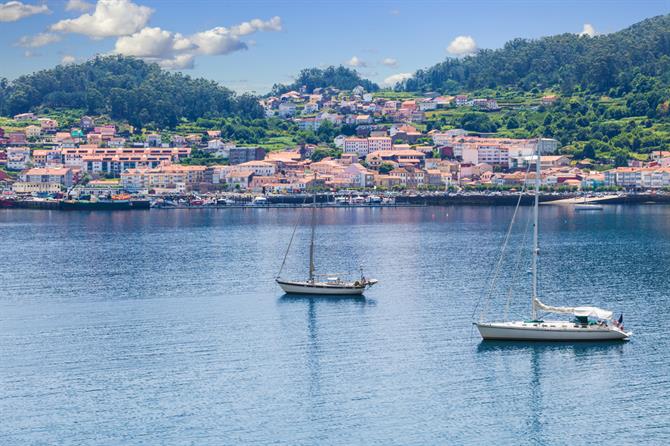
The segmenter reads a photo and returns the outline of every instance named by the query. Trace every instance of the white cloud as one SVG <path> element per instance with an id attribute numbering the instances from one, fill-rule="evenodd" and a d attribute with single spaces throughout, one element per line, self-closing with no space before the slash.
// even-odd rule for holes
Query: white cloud
<path id="1" fill-rule="evenodd" d="M 470 36 L 465 36 L 461 35 L 456 37 L 449 45 L 447 48 L 447 52 L 454 55 L 460 56 L 474 53 L 476 51 L 477 47 L 475 40 Z"/>
<path id="2" fill-rule="evenodd" d="M 248 44 L 239 38 L 261 31 L 273 31 L 277 32 L 282 30 L 282 23 L 280 17 L 276 16 L 267 21 L 256 19 L 233 26 L 229 28 L 223 27 L 218 27 L 197 33 L 189 38 L 198 48 L 198 53 L 209 55 L 221 55 L 228 54 L 235 51 L 248 49 Z"/>
<path id="3" fill-rule="evenodd" d="M 65 7 L 66 11 L 78 11 L 85 12 L 93 8 L 94 6 L 93 4 L 88 2 L 84 0 L 68 0 L 68 1 Z"/>
<path id="4" fill-rule="evenodd" d="M 64 65 L 72 64 L 76 62 L 76 58 L 74 56 L 70 55 L 64 55 L 61 60 L 61 64 Z"/>
<path id="5" fill-rule="evenodd" d="M 194 56 L 188 52 L 198 48 L 187 38 L 178 33 L 175 33 L 157 28 L 145 28 L 133 35 L 120 37 L 115 44 L 114 52 L 120 54 L 142 58 L 154 62 L 158 63 L 166 68 L 174 69 L 193 68 Z"/>
<path id="6" fill-rule="evenodd" d="M 115 36 L 124 36 L 132 34 L 140 30 L 145 26 L 153 12 L 151 8 L 135 4 L 128 0 L 99 0 L 92 14 L 85 14 L 73 19 L 61 20 L 50 27 L 52 31 L 83 34 L 93 38 L 101 38 Z"/>
<path id="7" fill-rule="evenodd" d="M 396 67 L 398 64 L 397 60 L 395 58 L 391 58 L 387 57 L 388 58 L 384 58 L 381 63 L 386 66 L 391 67 Z"/>
<path id="8" fill-rule="evenodd" d="M 595 29 L 592 24 L 587 23 L 583 25 L 583 29 L 581 33 L 578 34 L 581 36 L 586 36 L 593 37 L 597 34 Z"/>
<path id="9" fill-rule="evenodd" d="M 241 37 L 260 31 L 281 31 L 281 20 L 278 16 L 266 21 L 255 19 L 228 28 L 218 27 L 188 36 L 154 27 L 147 27 L 131 35 L 118 37 L 113 53 L 137 57 L 160 64 L 163 68 L 174 69 L 182 69 L 193 68 L 196 55 L 222 55 L 241 50 L 246 50 L 251 43 L 242 41 Z"/>
<path id="10" fill-rule="evenodd" d="M 400 11 L 397 9 L 393 9 L 389 11 L 389 15 L 390 14 L 394 16 L 398 16 L 400 15 Z"/>
<path id="11" fill-rule="evenodd" d="M 367 66 L 366 62 L 356 56 L 354 56 L 346 62 L 346 64 L 352 67 L 365 67 Z"/>
<path id="12" fill-rule="evenodd" d="M 384 79 L 381 84 L 385 87 L 392 87 L 396 85 L 396 84 L 409 78 L 412 76 L 412 73 L 399 73 L 390 76 Z"/>
<path id="13" fill-rule="evenodd" d="M 50 11 L 46 4 L 38 5 L 33 5 L 25 4 L 19 1 L 10 1 L 5 3 L 0 3 L 0 22 L 13 22 L 37 14 L 42 14 L 51 12 Z"/>
<path id="14" fill-rule="evenodd" d="M 24 36 L 19 39 L 16 43 L 17 46 L 28 48 L 35 48 L 39 47 L 60 41 L 62 37 L 56 34 L 50 33 L 40 33 L 33 36 Z"/>

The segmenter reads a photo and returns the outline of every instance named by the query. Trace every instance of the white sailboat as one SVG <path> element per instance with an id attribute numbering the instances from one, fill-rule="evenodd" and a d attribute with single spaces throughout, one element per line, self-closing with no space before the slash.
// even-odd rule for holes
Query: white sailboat
<path id="1" fill-rule="evenodd" d="M 281 273 L 285 264 L 295 232 L 295 228 L 286 251 L 283 262 L 278 275 L 275 280 L 285 293 L 290 294 L 301 294 L 331 296 L 362 295 L 364 291 L 378 282 L 376 279 L 370 279 L 365 277 L 361 268 L 361 276 L 358 280 L 352 281 L 344 280 L 333 274 L 323 276 L 320 281 L 315 273 L 314 255 L 315 249 L 316 207 L 315 195 L 312 208 L 311 221 L 311 234 L 309 254 L 309 271 L 307 280 L 288 280 L 281 277 Z"/>
<path id="2" fill-rule="evenodd" d="M 541 169 L 539 143 L 536 147 L 536 158 L 535 193 L 533 225 L 532 277 L 531 310 L 530 319 L 525 321 L 513 321 L 487 322 L 483 321 L 483 312 L 479 322 L 475 323 L 481 336 L 485 340 L 551 341 L 593 341 L 628 340 L 633 333 L 624 331 L 622 320 L 618 321 L 613 320 L 611 311 L 589 306 L 573 307 L 559 307 L 547 305 L 541 302 L 538 297 L 539 216 L 539 197 L 541 177 Z M 562 320 L 539 320 L 537 316 L 538 309 L 549 313 L 568 314 L 574 315 L 574 320 L 570 321 Z"/>

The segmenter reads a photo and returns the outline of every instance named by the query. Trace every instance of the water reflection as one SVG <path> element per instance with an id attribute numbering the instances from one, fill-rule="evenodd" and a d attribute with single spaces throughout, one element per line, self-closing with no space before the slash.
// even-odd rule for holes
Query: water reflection
<path id="1" fill-rule="evenodd" d="M 616 352 L 623 355 L 626 342 L 617 340 L 610 341 L 566 343 L 560 342 L 527 342 L 496 340 L 481 341 L 477 348 L 478 353 L 503 352 L 532 353 L 536 353 L 546 351 L 572 351 L 575 357 L 606 352 Z"/>

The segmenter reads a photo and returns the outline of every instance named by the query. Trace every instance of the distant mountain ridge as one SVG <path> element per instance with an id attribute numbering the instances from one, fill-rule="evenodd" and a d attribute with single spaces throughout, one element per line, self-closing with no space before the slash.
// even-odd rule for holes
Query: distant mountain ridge
<path id="1" fill-rule="evenodd" d="M 486 88 L 513 87 L 525 90 L 556 87 L 567 94 L 578 88 L 585 91 L 622 95 L 631 89 L 631 83 L 637 74 L 658 78 L 664 85 L 670 85 L 670 14 L 646 19 L 618 32 L 590 37 L 567 33 L 538 39 L 515 39 L 506 43 L 503 48 L 494 50 L 485 49 L 462 59 L 451 58 L 426 69 L 420 69 L 396 88 L 406 91 L 439 91 L 447 94 Z"/>

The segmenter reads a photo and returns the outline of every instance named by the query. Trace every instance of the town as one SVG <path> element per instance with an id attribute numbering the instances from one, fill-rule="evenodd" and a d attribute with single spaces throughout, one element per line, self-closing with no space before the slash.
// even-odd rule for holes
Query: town
<path id="1" fill-rule="evenodd" d="M 483 190 L 516 191 L 535 178 L 526 171 L 535 163 L 535 143 L 540 145 L 543 187 L 553 191 L 636 190 L 663 190 L 670 187 L 670 152 L 654 151 L 646 161 L 630 160 L 626 166 L 602 170 L 588 160 L 575 160 L 559 153 L 560 145 L 556 139 L 544 138 L 539 140 L 493 137 L 457 129 L 419 128 L 429 112 L 449 107 L 468 107 L 482 111 L 497 111 L 501 107 L 495 99 L 436 95 L 404 100 L 387 99 L 358 87 L 349 93 L 331 88 L 295 91 L 260 99 L 268 118 L 292 121 L 299 129 L 317 131 L 323 124 L 338 129 L 345 125 L 356 130 L 352 135 L 339 134 L 328 144 L 304 144 L 269 151 L 259 145 L 246 146 L 222 138 L 219 130 L 185 134 L 142 133 L 141 139 L 119 125 L 82 115 L 77 126 L 66 128 L 53 118 L 25 112 L 14 116 L 10 128 L 0 130 L 0 188 L 4 195 L 89 197 L 184 195 L 189 193 L 246 192 L 257 194 L 294 194 L 310 190 L 441 191 Z M 188 162 L 195 150 L 221 162 L 199 165 Z M 549 94 L 541 99 L 542 105 L 550 107 L 557 97 Z"/>

